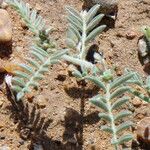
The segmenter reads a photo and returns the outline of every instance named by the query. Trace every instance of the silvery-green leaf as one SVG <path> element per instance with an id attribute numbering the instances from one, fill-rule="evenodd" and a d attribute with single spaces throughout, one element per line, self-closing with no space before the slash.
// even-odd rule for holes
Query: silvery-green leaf
<path id="1" fill-rule="evenodd" d="M 102 118 L 107 121 L 111 122 L 112 119 L 111 118 L 108 114 L 104 113 L 99 113 L 98 117 L 99 116 L 101 118 Z"/>
<path id="2" fill-rule="evenodd" d="M 96 84 L 99 88 L 102 88 L 105 92 L 106 90 L 105 84 L 97 77 L 91 76 L 86 76 L 85 79 L 89 80 Z"/>
<path id="3" fill-rule="evenodd" d="M 79 41 L 80 39 L 81 41 L 81 36 L 77 28 L 72 24 L 69 25 L 69 29 L 71 29 L 76 35 Z"/>
<path id="4" fill-rule="evenodd" d="M 73 57 L 68 55 L 65 55 L 61 57 L 63 58 L 63 59 L 76 65 L 84 66 L 86 68 L 93 68 L 94 65 L 91 63 L 87 61 L 76 58 Z"/>
<path id="5" fill-rule="evenodd" d="M 122 144 L 129 141 L 133 139 L 133 136 L 131 135 L 126 135 L 121 137 L 120 137 L 118 141 L 118 144 Z"/>
<path id="6" fill-rule="evenodd" d="M 94 98 L 90 99 L 90 102 L 100 108 L 106 111 L 108 111 L 108 109 L 107 104 L 103 102 L 104 101 L 97 99 L 92 99 Z"/>
<path id="7" fill-rule="evenodd" d="M 119 77 L 110 84 L 110 89 L 117 88 L 115 87 L 119 86 L 124 83 L 128 80 L 132 78 L 134 74 L 135 73 L 131 73 L 124 75 L 120 77 Z"/>
<path id="8" fill-rule="evenodd" d="M 102 126 L 101 129 L 102 130 L 104 131 L 112 134 L 113 132 L 112 128 L 111 128 L 106 125 L 104 126 Z"/>
<path id="9" fill-rule="evenodd" d="M 132 126 L 133 124 L 133 122 L 129 121 L 127 121 L 121 124 L 117 127 L 117 131 L 116 132 L 118 133 Z"/>
<path id="10" fill-rule="evenodd" d="M 71 39 L 75 44 L 76 42 L 76 46 L 79 41 L 77 36 L 73 30 L 69 29 L 67 33 L 67 39 Z"/>
<path id="11" fill-rule="evenodd" d="M 126 91 L 127 93 L 130 89 L 130 87 L 126 86 L 122 86 L 124 87 L 121 87 L 117 89 L 111 94 L 110 99 L 113 99 L 125 93 Z"/>
<path id="12" fill-rule="evenodd" d="M 67 38 L 66 41 L 66 43 L 69 48 L 74 48 L 72 49 L 76 48 L 76 43 L 71 39 Z"/>
<path id="13" fill-rule="evenodd" d="M 24 96 L 24 92 L 19 92 L 17 95 L 17 101 L 22 100 L 20 99 Z"/>
<path id="14" fill-rule="evenodd" d="M 71 73 L 76 77 L 78 78 L 82 78 L 82 74 L 79 72 L 81 71 L 75 70 Z"/>
<path id="15" fill-rule="evenodd" d="M 80 31 L 82 31 L 82 26 L 78 21 L 74 21 L 72 17 L 71 19 L 71 16 L 68 16 L 67 19 L 68 20 L 70 24 L 72 24 Z"/>
<path id="16" fill-rule="evenodd" d="M 100 7 L 100 5 L 96 4 L 98 5 L 93 6 L 88 12 L 86 16 L 87 16 L 86 19 L 86 23 L 88 24 L 93 18 L 96 14 Z"/>
<path id="17" fill-rule="evenodd" d="M 98 27 L 97 28 L 90 32 L 86 39 L 86 43 L 87 43 L 92 40 L 103 31 L 106 27 L 106 25 L 102 25 Z"/>
<path id="18" fill-rule="evenodd" d="M 116 101 L 112 104 L 112 110 L 113 110 L 121 106 L 126 103 L 129 99 L 129 97 L 125 97 L 121 98 Z"/>
<path id="19" fill-rule="evenodd" d="M 74 8 L 67 6 L 66 8 L 69 13 L 69 15 L 71 15 L 73 19 L 79 21 L 82 25 L 82 19 L 80 15 Z"/>
<path id="20" fill-rule="evenodd" d="M 102 19 L 104 15 L 105 14 L 101 14 L 97 15 L 94 19 L 93 17 L 92 21 L 88 24 L 87 29 L 86 31 L 89 32 L 90 31 L 97 26 Z"/>
<path id="21" fill-rule="evenodd" d="M 132 114 L 133 113 L 127 110 L 124 111 L 124 110 L 120 112 L 114 117 L 115 122 L 116 121 L 118 121 L 118 120 L 123 118 Z"/>

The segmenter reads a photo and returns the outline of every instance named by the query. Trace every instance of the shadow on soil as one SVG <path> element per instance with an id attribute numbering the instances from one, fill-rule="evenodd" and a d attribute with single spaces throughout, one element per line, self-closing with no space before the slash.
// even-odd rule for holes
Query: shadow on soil
<path id="1" fill-rule="evenodd" d="M 65 130 L 63 134 L 62 139 L 61 141 L 51 139 L 46 133 L 50 125 L 53 121 L 53 120 L 48 119 L 41 116 L 40 112 L 36 108 L 34 105 L 31 109 L 28 104 L 21 101 L 17 102 L 13 99 L 10 91 L 8 87 L 7 90 L 7 97 L 10 102 L 11 102 L 11 106 L 8 108 L 11 112 L 10 118 L 14 121 L 15 124 L 17 124 L 17 131 L 22 139 L 25 141 L 29 141 L 32 143 L 28 146 L 29 150 L 35 150 L 35 145 L 42 145 L 43 149 L 44 150 L 83 150 L 83 126 L 86 124 L 94 124 L 99 121 L 98 115 L 98 111 L 86 116 L 84 115 L 85 99 L 84 97 L 87 97 L 87 95 L 83 95 L 84 92 L 81 90 L 78 91 L 80 96 L 83 98 L 81 98 L 80 107 L 80 112 L 77 112 L 76 110 L 69 108 L 66 109 L 66 114 L 64 120 L 62 124 L 64 126 Z M 92 97 L 92 94 L 89 89 L 88 91 L 87 89 L 88 96 L 90 94 Z"/>
<path id="2" fill-rule="evenodd" d="M 12 52 L 12 42 L 4 44 L 0 44 L 0 58 L 9 58 Z"/>

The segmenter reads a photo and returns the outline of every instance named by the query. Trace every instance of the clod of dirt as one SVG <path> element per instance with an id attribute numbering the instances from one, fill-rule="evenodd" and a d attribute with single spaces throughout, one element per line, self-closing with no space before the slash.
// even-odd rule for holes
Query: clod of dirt
<path id="1" fill-rule="evenodd" d="M 95 5 L 95 4 L 99 4 L 100 6 L 100 12 L 106 14 L 110 14 L 115 13 L 113 14 L 117 13 L 118 7 L 118 0 L 84 0 L 84 6 L 85 8 L 89 8 Z"/>
<path id="2" fill-rule="evenodd" d="M 36 101 L 37 107 L 42 109 L 46 107 L 47 103 L 47 102 L 44 96 L 43 95 L 39 95 L 35 100 Z"/>
<path id="3" fill-rule="evenodd" d="M 142 104 L 141 100 L 137 97 L 136 97 L 132 100 L 132 104 L 136 107 L 138 107 Z"/>
<path id="4" fill-rule="evenodd" d="M 150 117 L 147 117 L 143 119 L 137 124 L 137 137 L 138 141 L 140 141 L 141 143 L 141 141 L 149 145 L 150 147 Z"/>
<path id="5" fill-rule="evenodd" d="M 130 40 L 134 39 L 137 35 L 138 34 L 134 31 L 128 31 L 126 34 L 126 38 Z"/>
<path id="6" fill-rule="evenodd" d="M 0 6 L 2 9 L 6 9 L 8 6 L 8 4 L 2 0 L 0 0 Z"/>
<path id="7" fill-rule="evenodd" d="M 8 13 L 6 10 L 0 9 L 0 43 L 4 43 L 11 42 L 12 38 L 12 26 L 9 14 Z"/>

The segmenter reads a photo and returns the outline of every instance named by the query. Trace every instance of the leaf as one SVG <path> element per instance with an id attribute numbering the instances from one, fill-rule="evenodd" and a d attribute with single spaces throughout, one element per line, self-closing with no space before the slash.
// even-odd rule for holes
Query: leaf
<path id="1" fill-rule="evenodd" d="M 100 26 L 95 29 L 90 33 L 89 34 L 87 37 L 85 42 L 87 43 L 92 40 L 103 31 L 106 27 L 106 25 L 102 25 Z"/>
<path id="2" fill-rule="evenodd" d="M 82 78 L 82 74 L 79 72 L 81 71 L 75 70 L 71 73 L 76 77 L 78 78 Z"/>
<path id="3" fill-rule="evenodd" d="M 106 90 L 105 84 L 101 81 L 100 80 L 98 77 L 92 76 L 86 76 L 85 79 L 89 80 L 96 84 L 99 88 L 102 88 L 105 92 Z"/>
<path id="4" fill-rule="evenodd" d="M 122 86 L 124 87 L 121 87 L 116 90 L 111 94 L 110 99 L 113 99 L 121 95 L 130 90 L 130 87 L 126 86 Z"/>
<path id="5" fill-rule="evenodd" d="M 116 128 L 117 129 L 116 133 L 119 133 L 124 130 L 128 128 L 133 125 L 133 123 L 129 121 L 127 121 L 123 123 Z"/>
<path id="6" fill-rule="evenodd" d="M 26 92 L 30 92 L 30 87 L 37 87 L 39 86 L 38 81 L 44 78 L 44 76 L 43 74 L 48 71 L 49 71 L 49 66 L 53 63 L 57 62 L 60 59 L 61 59 L 62 55 L 66 54 L 67 50 L 60 51 L 55 53 L 51 55 L 50 55 L 45 51 L 44 53 L 42 48 L 42 51 L 41 48 L 34 46 L 32 47 L 35 49 L 30 52 L 34 55 L 33 60 L 29 59 L 29 65 L 23 64 L 20 65 L 21 71 L 14 71 L 15 73 L 15 77 L 13 77 L 12 82 L 12 89 L 18 94 L 16 95 L 17 101 L 21 100 Z M 57 58 L 58 60 L 56 60 Z M 39 61 L 40 60 L 42 61 Z"/>
<path id="7" fill-rule="evenodd" d="M 143 81 L 139 74 L 137 72 L 133 72 L 132 70 L 126 68 L 124 72 L 126 73 L 124 74 L 133 73 L 134 73 L 133 77 L 129 80 L 128 79 L 127 83 L 132 84 L 136 84 L 140 86 L 144 85 L 143 84 Z"/>
<path id="8" fill-rule="evenodd" d="M 112 134 L 113 132 L 113 130 L 109 127 L 106 125 L 104 126 L 102 126 L 101 129 L 102 130 L 104 131 Z"/>
<path id="9" fill-rule="evenodd" d="M 124 97 L 114 102 L 112 106 L 112 110 L 113 110 L 121 106 L 126 103 L 129 99 L 129 97 Z"/>
<path id="10" fill-rule="evenodd" d="M 106 102 L 105 104 L 102 100 L 91 98 L 89 101 L 93 104 L 102 109 L 108 112 L 108 108 L 106 104 Z"/>
<path id="11" fill-rule="evenodd" d="M 132 114 L 132 112 L 125 110 L 127 111 L 122 111 L 117 114 L 114 118 L 115 121 L 117 121 L 123 118 Z"/>
<path id="12" fill-rule="evenodd" d="M 146 102 L 150 103 L 150 98 L 145 96 L 144 94 L 140 93 L 140 92 L 135 90 L 132 88 L 130 88 L 129 92 L 135 96 L 139 97 L 140 99 L 145 101 Z"/>
<path id="13" fill-rule="evenodd" d="M 26 23 L 30 30 L 36 34 L 38 34 L 39 31 L 45 28 L 45 23 L 44 19 L 40 16 L 38 14 L 36 10 L 31 10 L 29 6 L 30 5 L 25 3 L 21 0 L 6 0 L 6 2 L 15 8 L 19 13 L 23 19 Z"/>
<path id="14" fill-rule="evenodd" d="M 82 31 L 82 26 L 78 21 L 74 21 L 72 17 L 70 16 L 68 16 L 67 19 L 68 20 L 70 24 L 74 25 L 79 31 Z"/>
<path id="15" fill-rule="evenodd" d="M 87 24 L 91 21 L 96 14 L 100 7 L 100 5 L 96 4 L 98 5 L 93 6 L 88 12 L 86 16 L 87 16 L 86 21 Z"/>
<path id="16" fill-rule="evenodd" d="M 82 19 L 80 15 L 74 8 L 67 6 L 66 8 L 70 15 L 73 17 L 74 21 L 76 21 L 76 20 L 80 22 L 82 25 Z"/>
<path id="17" fill-rule="evenodd" d="M 71 29 L 76 35 L 78 39 L 78 42 L 81 38 L 81 36 L 77 28 L 72 24 L 69 25 L 69 29 Z"/>
<path id="18" fill-rule="evenodd" d="M 124 135 L 126 136 L 122 136 L 120 139 L 119 137 L 118 144 L 122 144 L 129 141 L 133 139 L 133 136 L 131 135 Z"/>
<path id="19" fill-rule="evenodd" d="M 98 117 L 99 116 L 101 118 L 102 118 L 107 121 L 111 122 L 111 120 L 112 120 L 108 114 L 104 113 L 99 113 Z"/>
<path id="20" fill-rule="evenodd" d="M 120 77 L 119 77 L 110 84 L 110 89 L 116 88 L 116 87 L 121 85 L 121 84 L 125 83 L 125 82 L 133 77 L 134 73 L 129 73 L 125 75 L 124 75 Z"/>
<path id="21" fill-rule="evenodd" d="M 90 31 L 97 26 L 104 16 L 104 14 L 100 14 L 98 15 L 94 18 L 93 19 L 89 24 L 88 23 L 87 30 L 85 31 L 89 32 Z"/>
<path id="22" fill-rule="evenodd" d="M 71 56 L 67 55 L 65 55 L 61 58 L 76 65 L 83 66 L 86 68 L 92 68 L 95 66 L 93 64 L 87 61 L 79 59 L 80 58 L 75 58 Z"/>
<path id="23" fill-rule="evenodd" d="M 76 48 L 76 43 L 71 39 L 67 38 L 66 41 L 66 43 L 68 47 L 73 49 Z"/>

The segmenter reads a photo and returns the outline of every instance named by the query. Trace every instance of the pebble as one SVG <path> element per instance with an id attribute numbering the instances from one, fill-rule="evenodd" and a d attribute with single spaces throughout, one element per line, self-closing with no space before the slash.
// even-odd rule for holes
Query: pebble
<path id="1" fill-rule="evenodd" d="M 5 145 L 6 146 L 2 146 L 1 145 L 0 150 L 11 150 L 10 147 L 9 147 Z"/>
<path id="2" fill-rule="evenodd" d="M 2 9 L 6 9 L 8 6 L 8 4 L 2 0 L 0 2 L 0 6 Z"/>
<path id="3" fill-rule="evenodd" d="M 0 43 L 6 43 L 11 42 L 12 38 L 12 26 L 10 17 L 7 11 L 3 9 L 0 9 Z"/>
<path id="4" fill-rule="evenodd" d="M 150 117 L 146 117 L 140 121 L 137 125 L 137 138 L 140 142 L 141 141 L 145 143 L 149 143 L 150 145 Z"/>
<path id="5" fill-rule="evenodd" d="M 134 39 L 137 35 L 136 32 L 132 31 L 128 31 L 126 34 L 126 38 L 130 40 Z"/>
<path id="6" fill-rule="evenodd" d="M 88 8 L 89 8 L 95 5 L 96 4 L 100 4 L 101 8 L 100 6 L 100 12 L 105 14 L 116 13 L 118 9 L 118 0 L 84 0 L 84 6 Z"/>
<path id="7" fill-rule="evenodd" d="M 145 57 L 148 53 L 146 52 L 148 52 L 148 48 L 146 42 L 142 37 L 140 40 L 139 38 L 138 45 L 138 52 L 141 57 Z"/>
<path id="8" fill-rule="evenodd" d="M 141 106 L 142 102 L 139 98 L 135 97 L 132 101 L 132 104 L 136 107 L 137 107 Z"/>
<path id="9" fill-rule="evenodd" d="M 37 11 L 41 11 L 42 9 L 41 5 L 37 3 L 36 2 L 35 8 Z"/>
<path id="10" fill-rule="evenodd" d="M 39 95 L 35 100 L 36 101 L 37 107 L 42 109 L 46 107 L 47 103 L 47 102 L 44 96 L 43 95 Z"/>

